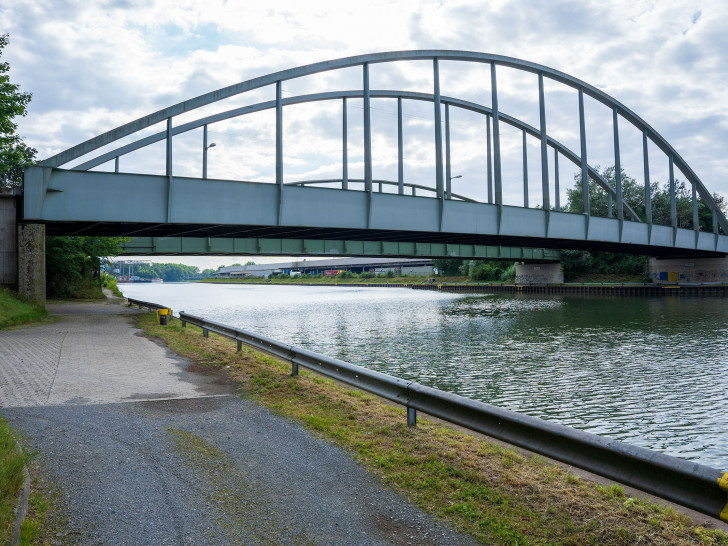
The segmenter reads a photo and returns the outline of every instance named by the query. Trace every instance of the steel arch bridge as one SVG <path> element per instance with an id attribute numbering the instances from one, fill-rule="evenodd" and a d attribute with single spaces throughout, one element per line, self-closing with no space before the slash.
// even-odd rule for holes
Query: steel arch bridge
<path id="1" fill-rule="evenodd" d="M 420 50 L 369 54 L 316 63 L 255 78 L 171 106 L 107 132 L 44 160 L 25 172 L 23 221 L 45 223 L 48 234 L 123 235 L 154 237 L 214 237 L 305 240 L 384 241 L 411 243 L 466 244 L 476 250 L 492 244 L 537 248 L 586 249 L 649 254 L 653 256 L 712 256 L 728 254 L 728 221 L 694 171 L 662 136 L 630 109 L 593 86 L 557 70 L 518 59 L 484 53 L 438 50 Z M 323 101 L 340 101 L 344 104 L 342 120 L 342 170 L 340 178 L 283 183 L 283 117 L 286 106 Z M 207 179 L 207 127 L 212 124 L 266 110 L 275 110 L 275 183 Z M 621 171 L 620 123 L 631 123 L 642 135 L 644 181 L 650 181 L 648 143 L 653 143 L 669 160 L 670 225 L 653 224 L 651 185 L 645 182 L 643 218 L 624 201 Z M 481 201 L 451 191 L 450 108 L 469 110 L 485 117 L 487 124 L 487 200 Z M 536 138 L 540 143 L 542 207 L 530 209 L 524 180 L 524 207 L 504 205 L 501 142 L 502 123 L 515 128 L 523 133 L 523 163 L 527 163 L 526 138 Z M 432 102 L 434 113 L 435 168 L 429 185 L 405 181 L 403 171 L 402 101 Z M 373 178 L 371 103 L 383 97 L 398 100 L 398 180 L 382 180 Z M 538 76 L 539 126 L 535 126 L 499 110 L 497 75 L 500 66 Z M 584 107 L 585 95 L 612 110 L 615 177 L 613 185 L 589 163 Z M 580 150 L 572 150 L 548 133 L 544 80 L 550 80 L 578 92 Z M 440 61 L 459 61 L 490 65 L 490 106 L 440 94 Z M 431 61 L 433 82 L 432 93 L 370 89 L 370 66 L 397 61 Z M 360 66 L 362 86 L 357 90 L 336 90 L 282 98 L 282 83 L 293 79 Z M 180 134 L 203 128 L 202 178 L 179 177 L 173 173 L 173 139 Z M 364 179 L 348 178 L 346 101 L 354 98 L 363 100 Z M 572 162 L 581 173 L 583 203 L 581 215 L 560 210 L 558 168 L 550 180 L 549 157 L 558 165 L 559 157 Z M 275 99 L 210 115 L 176 125 L 175 117 L 265 86 L 275 86 Z M 162 141 L 166 150 L 166 175 L 148 175 L 120 171 L 120 157 Z M 692 191 L 692 229 L 678 227 L 675 171 L 679 169 Z M 604 217 L 590 214 L 589 181 L 595 182 L 609 197 L 609 213 Z M 712 214 L 712 232 L 701 231 L 697 214 L 700 204 Z M 159 123 L 166 123 L 166 129 L 146 136 L 140 132 Z M 114 172 L 91 171 L 113 160 Z M 138 135 L 137 141 L 119 146 L 119 139 Z"/>

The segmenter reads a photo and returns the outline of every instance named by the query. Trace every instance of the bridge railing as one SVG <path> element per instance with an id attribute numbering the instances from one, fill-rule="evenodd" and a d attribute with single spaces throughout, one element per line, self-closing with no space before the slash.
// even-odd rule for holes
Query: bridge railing
<path id="1" fill-rule="evenodd" d="M 469 429 L 636 488 L 710 516 L 728 521 L 728 473 L 703 465 L 518 413 L 371 370 L 244 330 L 181 312 L 178 317 L 184 327 L 188 324 L 201 328 L 205 337 L 211 332 L 236 341 L 238 350 L 245 344 L 291 363 L 293 376 L 303 367 L 406 407 L 408 424 L 414 426 L 419 411 Z"/>
<path id="2" fill-rule="evenodd" d="M 595 87 L 564 73 L 545 66 L 513 58 L 477 52 L 438 50 L 420 50 L 368 54 L 311 64 L 251 79 L 174 105 L 102 134 L 43 161 L 42 166 L 59 167 L 157 123 L 166 122 L 166 130 L 88 161 L 75 168 L 88 169 L 102 159 L 115 161 L 115 171 L 119 171 L 119 157 L 133 150 L 160 140 L 166 140 L 166 176 L 173 177 L 172 140 L 175 135 L 199 127 L 203 127 L 203 178 L 207 178 L 207 124 L 265 109 L 275 109 L 275 182 L 283 192 L 283 106 L 325 100 L 342 100 L 344 104 L 342 124 L 346 129 L 346 101 L 353 97 L 363 99 L 364 151 L 364 189 L 371 195 L 373 183 L 372 167 L 371 100 L 381 97 L 398 98 L 398 186 L 403 190 L 402 100 L 428 100 L 434 104 L 435 159 L 434 192 L 439 200 L 452 199 L 450 148 L 450 106 L 483 113 L 487 121 L 487 202 L 504 206 L 500 134 L 500 124 L 505 123 L 520 129 L 523 135 L 523 184 L 524 208 L 528 208 L 527 152 L 526 139 L 528 135 L 540 139 L 541 185 L 541 208 L 560 210 L 557 167 L 554 172 L 553 186 L 549 178 L 549 146 L 554 150 L 553 162 L 558 165 L 559 155 L 573 162 L 581 171 L 582 213 L 588 218 L 591 213 L 589 190 L 590 179 L 596 182 L 607 194 L 609 205 L 607 216 L 623 221 L 626 213 L 634 220 L 653 224 L 648 143 L 652 142 L 665 154 L 669 165 L 669 223 L 676 234 L 678 226 L 676 169 L 683 174 L 692 188 L 692 217 L 686 225 L 691 224 L 697 241 L 700 229 L 698 198 L 713 216 L 713 233 L 728 233 L 728 221 L 710 193 L 687 163 L 668 142 L 647 123 L 624 105 Z M 538 78 L 539 127 L 533 127 L 498 110 L 497 67 L 505 67 L 533 74 Z M 578 92 L 579 152 L 570 151 L 547 134 L 544 83 L 546 79 L 565 85 Z M 463 61 L 490 65 L 490 107 L 444 96 L 440 92 L 440 61 Z M 614 185 L 607 181 L 588 163 L 584 97 L 591 97 L 611 110 L 614 147 Z M 433 92 L 428 94 L 370 89 L 369 68 L 378 63 L 420 60 L 432 61 Z M 623 195 L 619 127 L 621 121 L 628 121 L 642 136 L 644 179 L 644 219 L 628 206 Z M 324 72 L 359 66 L 362 71 L 362 87 L 355 91 L 337 91 L 297 97 L 282 97 L 283 82 Z M 175 127 L 172 122 L 175 117 L 216 102 L 269 85 L 275 86 L 275 100 L 210 116 Z M 342 133 L 342 185 L 346 190 L 348 182 L 347 133 L 344 129 Z M 554 189 L 556 203 L 552 206 L 550 195 Z"/>

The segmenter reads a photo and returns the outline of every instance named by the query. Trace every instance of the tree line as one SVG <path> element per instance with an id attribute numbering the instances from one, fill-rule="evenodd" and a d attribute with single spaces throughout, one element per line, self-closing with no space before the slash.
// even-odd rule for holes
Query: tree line
<path id="1" fill-rule="evenodd" d="M 207 269 L 201 272 L 198 267 L 174 263 L 136 263 L 132 266 L 124 265 L 118 262 L 111 262 L 110 269 L 120 269 L 119 275 L 123 275 L 132 274 L 142 279 L 151 279 L 160 278 L 165 282 L 181 282 L 199 279 L 214 273 L 215 270 Z"/>

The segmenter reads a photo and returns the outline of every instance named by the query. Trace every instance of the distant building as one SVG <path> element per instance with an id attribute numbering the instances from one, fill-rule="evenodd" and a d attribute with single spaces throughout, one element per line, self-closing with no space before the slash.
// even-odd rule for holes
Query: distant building
<path id="1" fill-rule="evenodd" d="M 341 271 L 348 271 L 354 273 L 370 272 L 374 274 L 386 273 L 390 270 L 397 274 L 416 275 L 432 275 L 433 265 L 432 259 L 364 258 L 335 258 L 333 259 L 305 260 L 300 261 L 225 267 L 216 272 L 212 277 L 225 278 L 257 277 L 266 278 L 272 275 L 285 273 L 294 276 L 306 274 L 319 275 L 334 275 Z"/>

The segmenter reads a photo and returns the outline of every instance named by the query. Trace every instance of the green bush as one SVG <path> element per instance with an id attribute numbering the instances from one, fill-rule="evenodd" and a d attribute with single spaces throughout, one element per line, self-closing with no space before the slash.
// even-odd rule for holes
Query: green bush
<path id="1" fill-rule="evenodd" d="M 123 297 L 123 294 L 118 287 L 116 278 L 112 276 L 102 273 L 101 278 L 102 287 L 111 290 L 113 294 L 119 297 Z"/>
<path id="2" fill-rule="evenodd" d="M 581 275 L 624 275 L 647 278 L 648 272 L 648 256 L 621 254 L 606 252 L 594 252 L 570 250 L 562 250 L 561 255 L 561 262 L 564 274 L 564 280 L 568 282 Z"/>

